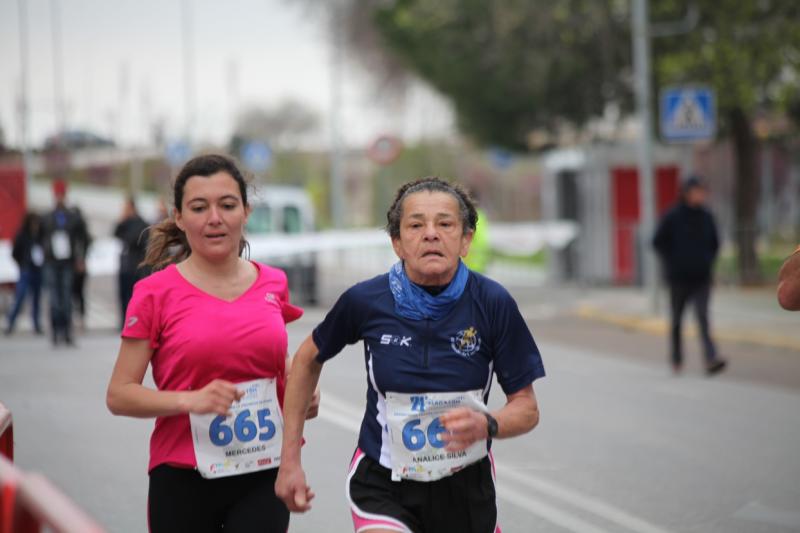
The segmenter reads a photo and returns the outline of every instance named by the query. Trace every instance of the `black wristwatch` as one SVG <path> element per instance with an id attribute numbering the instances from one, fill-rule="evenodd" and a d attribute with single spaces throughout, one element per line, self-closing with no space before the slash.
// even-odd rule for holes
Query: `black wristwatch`
<path id="1" fill-rule="evenodd" d="M 486 412 L 484 414 L 487 420 L 487 429 L 489 438 L 493 438 L 497 436 L 498 432 L 498 423 L 496 419 L 492 415 Z"/>

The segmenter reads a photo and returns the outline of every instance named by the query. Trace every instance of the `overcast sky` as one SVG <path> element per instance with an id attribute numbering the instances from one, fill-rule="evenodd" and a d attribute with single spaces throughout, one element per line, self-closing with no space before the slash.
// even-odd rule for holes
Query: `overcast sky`
<path id="1" fill-rule="evenodd" d="M 19 120 L 16 108 L 21 81 L 19 1 L 27 6 L 29 55 L 30 139 L 36 146 L 58 126 L 53 54 L 53 4 L 60 13 L 61 64 L 67 128 L 87 129 L 123 140 L 124 144 L 148 142 L 151 123 L 163 119 L 169 138 L 176 138 L 186 130 L 187 112 L 181 0 L 0 0 L 0 123 L 8 143 L 16 146 L 19 138 Z M 329 133 L 331 46 L 323 14 L 310 12 L 300 3 L 287 0 L 188 0 L 194 47 L 192 136 L 195 141 L 225 142 L 231 133 L 231 111 L 248 105 L 273 106 L 289 97 L 318 112 L 323 122 L 318 142 L 326 143 Z M 379 133 L 392 133 L 411 139 L 424 135 L 435 136 L 452 131 L 452 113 L 433 92 L 417 86 L 409 95 L 404 109 L 391 108 L 376 92 L 359 66 L 346 62 L 341 75 L 344 82 L 341 115 L 343 140 L 352 147 L 367 143 Z"/>

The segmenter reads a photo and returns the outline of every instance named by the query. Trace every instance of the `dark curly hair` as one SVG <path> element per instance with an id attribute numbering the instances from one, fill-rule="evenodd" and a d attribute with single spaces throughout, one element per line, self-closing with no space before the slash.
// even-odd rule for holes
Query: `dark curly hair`
<path id="1" fill-rule="evenodd" d="M 400 234 L 400 224 L 403 213 L 403 202 L 408 195 L 422 191 L 435 192 L 442 192 L 453 195 L 457 200 L 459 205 L 459 214 L 462 224 L 463 235 L 475 230 L 478 218 L 475 202 L 467 190 L 457 183 L 450 183 L 436 176 L 429 176 L 405 184 L 398 189 L 392 204 L 387 212 L 387 223 L 385 228 L 392 239 L 399 238 Z"/>

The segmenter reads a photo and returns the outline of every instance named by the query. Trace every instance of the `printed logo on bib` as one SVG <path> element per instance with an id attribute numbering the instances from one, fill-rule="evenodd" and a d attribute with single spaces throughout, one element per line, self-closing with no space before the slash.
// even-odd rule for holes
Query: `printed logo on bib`
<path id="1" fill-rule="evenodd" d="M 451 347 L 456 353 L 465 357 L 469 357 L 479 350 L 481 345 L 481 338 L 477 331 L 474 327 L 469 327 L 468 329 L 459 331 L 455 336 L 451 337 Z"/>
<path id="2" fill-rule="evenodd" d="M 386 398 L 393 480 L 408 479 L 419 481 L 432 481 L 448 476 L 464 467 L 477 461 L 487 455 L 486 440 L 478 441 L 465 450 L 454 452 L 445 451 L 445 443 L 440 435 L 446 431 L 440 420 L 440 415 L 456 407 L 467 407 L 482 411 L 487 410 L 482 400 L 482 390 L 464 392 L 407 394 L 388 392 Z"/>
<path id="3" fill-rule="evenodd" d="M 222 477 L 247 473 L 279 466 L 282 435 L 282 417 L 277 398 L 276 379 L 260 379 L 237 384 L 237 388 L 245 394 L 242 398 L 231 406 L 231 417 L 211 414 L 203 415 L 190 414 L 191 429 L 198 471 L 205 478 Z"/>

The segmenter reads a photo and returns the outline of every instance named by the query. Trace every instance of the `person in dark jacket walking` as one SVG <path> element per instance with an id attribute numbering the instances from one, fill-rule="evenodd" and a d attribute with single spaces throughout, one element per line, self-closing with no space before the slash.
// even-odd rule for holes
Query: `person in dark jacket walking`
<path id="1" fill-rule="evenodd" d="M 148 238 L 148 225 L 139 214 L 133 197 L 128 197 L 125 202 L 122 216 L 114 231 L 114 236 L 119 239 L 122 245 L 118 276 L 118 291 L 120 306 L 120 329 L 123 328 L 128 305 L 133 293 L 133 288 L 136 282 L 148 274 L 148 269 L 139 265 L 144 261 Z"/>
<path id="2" fill-rule="evenodd" d="M 666 213 L 660 221 L 653 240 L 653 244 L 662 261 L 670 292 L 671 312 L 671 363 L 675 373 L 680 373 L 683 364 L 681 332 L 683 312 L 688 302 L 694 304 L 705 357 L 706 371 L 708 375 L 716 374 L 725 368 L 726 361 L 718 357 L 715 344 L 711 336 L 708 312 L 712 281 L 712 270 L 719 248 L 719 241 L 717 227 L 711 212 L 705 207 L 707 191 L 700 178 L 691 177 L 682 185 L 680 201 Z"/>
<path id="3" fill-rule="evenodd" d="M 52 342 L 56 345 L 63 342 L 69 345 L 75 344 L 72 333 L 72 299 L 74 276 L 75 270 L 81 271 L 85 269 L 86 252 L 88 247 L 89 236 L 85 221 L 80 214 L 66 205 L 66 182 L 57 179 L 53 184 L 55 209 L 43 217 L 42 227 L 43 231 L 44 265 L 44 281 L 48 291 L 49 298 Z"/>
<path id="4" fill-rule="evenodd" d="M 30 294 L 32 319 L 33 328 L 36 334 L 42 334 L 40 319 L 40 300 L 42 280 L 42 267 L 44 260 L 44 255 L 41 238 L 41 219 L 36 213 L 28 212 L 23 219 L 22 224 L 13 241 L 12 256 L 19 269 L 19 278 L 16 284 L 14 304 L 8 316 L 8 323 L 5 331 L 5 335 L 11 335 L 14 330 L 16 320 L 27 295 Z"/>

